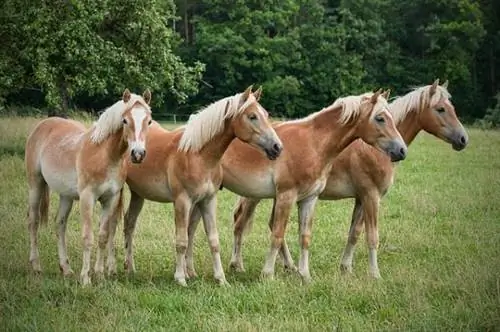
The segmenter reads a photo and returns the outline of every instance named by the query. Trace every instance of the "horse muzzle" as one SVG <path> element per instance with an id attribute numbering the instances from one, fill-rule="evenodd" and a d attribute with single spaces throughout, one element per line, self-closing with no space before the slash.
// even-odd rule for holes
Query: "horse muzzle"
<path id="1" fill-rule="evenodd" d="M 282 147 L 282 146 L 277 143 L 275 143 L 270 146 L 272 147 L 264 148 L 264 150 L 268 159 L 272 160 L 276 160 L 279 156 L 280 155 L 283 148 Z"/>
<path id="2" fill-rule="evenodd" d="M 141 163 L 145 158 L 146 154 L 146 150 L 144 149 L 140 149 L 136 148 L 131 150 L 131 161 L 136 164 Z"/>
<path id="3" fill-rule="evenodd" d="M 399 140 L 392 140 L 388 145 L 388 149 L 385 149 L 391 160 L 393 162 L 401 161 L 405 159 L 407 155 L 407 147 L 405 143 Z"/>

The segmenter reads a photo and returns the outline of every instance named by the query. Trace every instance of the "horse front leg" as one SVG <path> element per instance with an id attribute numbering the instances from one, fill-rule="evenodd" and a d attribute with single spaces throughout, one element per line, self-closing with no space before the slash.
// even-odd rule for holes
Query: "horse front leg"
<path id="1" fill-rule="evenodd" d="M 348 238 L 343 254 L 340 267 L 341 273 L 346 274 L 351 274 L 353 271 L 352 264 L 353 266 L 353 259 L 355 251 L 355 247 L 357 243 L 359 236 L 363 229 L 364 224 L 363 215 L 363 206 L 360 199 L 356 198 L 355 200 L 355 204 L 353 209 L 351 223 Z"/>
<path id="2" fill-rule="evenodd" d="M 133 254 L 133 238 L 136 225 L 138 217 L 143 207 L 144 203 L 144 198 L 140 197 L 138 194 L 133 191 L 130 191 L 131 195 L 128 209 L 125 214 L 124 219 L 124 235 L 125 255 L 124 268 L 127 274 L 135 273 L 136 272 Z"/>
<path id="3" fill-rule="evenodd" d="M 229 268 L 239 272 L 245 272 L 241 250 L 242 248 L 243 234 L 245 230 L 249 229 L 250 225 L 251 225 L 255 210 L 260 200 L 246 197 L 240 197 L 234 210 L 233 215 L 233 245 L 231 258 Z"/>
<path id="4" fill-rule="evenodd" d="M 298 211 L 299 223 L 300 235 L 299 240 L 301 248 L 301 252 L 299 262 L 299 266 L 298 271 L 302 278 L 305 283 L 310 283 L 312 279 L 310 274 L 309 267 L 309 248 L 311 240 L 312 227 L 312 223 L 314 214 L 314 210 L 319 196 L 312 196 L 302 200 L 298 204 Z"/>
<path id="5" fill-rule="evenodd" d="M 200 211 L 203 219 L 205 231 L 207 236 L 213 260 L 213 265 L 214 277 L 220 285 L 228 285 L 224 272 L 222 265 L 220 253 L 220 246 L 216 220 L 216 216 L 217 200 L 216 195 L 202 200 L 199 204 Z"/>
<path id="6" fill-rule="evenodd" d="M 82 238 L 83 246 L 82 263 L 82 267 L 80 277 L 80 282 L 84 285 L 88 285 L 92 282 L 89 274 L 90 268 L 91 253 L 93 241 L 92 220 L 93 212 L 96 200 L 94 195 L 91 190 L 85 190 L 80 193 L 80 211 L 82 226 Z"/>
<path id="7" fill-rule="evenodd" d="M 285 235 L 286 229 L 292 206 L 295 201 L 297 196 L 294 191 L 287 191 L 285 192 L 278 193 L 276 198 L 272 226 L 271 245 L 266 257 L 264 266 L 261 273 L 261 277 L 267 279 L 273 279 L 274 275 L 274 271 L 277 254 L 281 247 Z"/>
<path id="8" fill-rule="evenodd" d="M 189 223 L 188 230 L 188 245 L 186 253 L 186 274 L 188 278 L 194 278 L 198 276 L 195 270 L 194 263 L 194 245 L 195 233 L 198 225 L 201 218 L 201 213 L 198 207 L 196 205 L 192 211 Z"/>
<path id="9" fill-rule="evenodd" d="M 378 265 L 377 255 L 377 251 L 379 243 L 378 226 L 378 214 L 380 199 L 380 197 L 376 195 L 367 196 L 363 203 L 363 217 L 365 224 L 367 244 L 368 244 L 369 274 L 370 276 L 376 279 L 382 278 L 381 277 Z"/>
<path id="10" fill-rule="evenodd" d="M 104 271 L 104 253 L 110 241 L 113 247 L 113 241 L 112 236 L 115 232 L 117 220 L 116 219 L 117 208 L 119 207 L 121 197 L 119 193 L 118 193 L 100 201 L 102 206 L 99 228 L 98 246 L 96 254 L 96 261 L 94 270 L 98 278 L 102 279 Z M 113 257 L 108 257 L 108 271 L 116 271 L 116 261 L 114 255 L 114 249 L 113 251 Z"/>
<path id="11" fill-rule="evenodd" d="M 174 275 L 174 277 L 177 283 L 182 286 L 187 286 L 186 279 L 186 254 L 188 243 L 188 226 L 189 220 L 192 210 L 192 200 L 186 195 L 181 195 L 174 200 L 176 236 L 176 269 Z"/>

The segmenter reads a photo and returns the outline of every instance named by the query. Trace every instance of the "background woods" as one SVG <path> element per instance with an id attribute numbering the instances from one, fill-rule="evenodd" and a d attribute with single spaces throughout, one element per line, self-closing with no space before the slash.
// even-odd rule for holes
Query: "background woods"
<path id="1" fill-rule="evenodd" d="M 48 1 L 4 0 L 0 5 L 0 101 L 4 106 L 21 105 L 63 113 L 72 108 L 100 110 L 126 87 L 136 90 L 151 87 L 158 117 L 161 113 L 188 114 L 217 99 L 236 93 L 252 83 L 264 86 L 263 105 L 268 108 L 273 116 L 300 117 L 317 110 L 330 103 L 339 96 L 361 92 L 379 87 L 391 88 L 395 94 L 403 94 L 414 86 L 432 82 L 437 77 L 448 80 L 459 115 L 465 119 L 482 118 L 488 108 L 493 111 L 499 89 L 500 5 L 497 0 L 362 0 L 350 1 L 290 0 L 277 1 L 210 0 L 78 1 L 64 0 Z"/>

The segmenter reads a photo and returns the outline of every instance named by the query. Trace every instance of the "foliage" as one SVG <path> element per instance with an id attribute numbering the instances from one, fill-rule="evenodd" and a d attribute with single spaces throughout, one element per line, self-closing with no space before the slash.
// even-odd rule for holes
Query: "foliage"
<path id="1" fill-rule="evenodd" d="M 463 119 L 481 118 L 499 89 L 500 47 L 500 7 L 493 0 L 319 0 L 247 1 L 209 0 L 83 1 L 5 0 L 0 5 L 0 103 L 22 100 L 29 105 L 36 106 L 37 95 L 42 95 L 50 106 L 96 108 L 103 107 L 125 87 L 141 90 L 148 86 L 153 89 L 155 103 L 168 108 L 169 113 L 188 114 L 217 99 L 240 92 L 250 84 L 263 85 L 265 98 L 261 101 L 273 116 L 302 117 L 327 105 L 340 96 L 389 87 L 395 94 L 405 94 L 411 87 L 429 84 L 437 78 L 450 81 L 450 89 L 459 114 Z"/>
<path id="2" fill-rule="evenodd" d="M 477 124 L 483 128 L 487 129 L 492 128 L 500 128 L 500 92 L 498 92 L 495 97 L 496 101 L 496 102 L 495 106 L 487 109 L 484 118 L 481 119 L 477 121 Z"/>
<path id="3" fill-rule="evenodd" d="M 39 0 L 24 8 L 13 24 L 22 38 L 16 45 L 23 66 L 28 69 L 25 74 L 32 75 L 32 82 L 43 90 L 47 103 L 51 106 L 57 106 L 66 111 L 68 107 L 69 99 L 83 93 L 90 97 L 99 94 L 120 94 L 126 88 L 143 91 L 147 87 L 152 90 L 157 104 L 162 103 L 165 92 L 180 101 L 185 101 L 188 95 L 197 92 L 197 82 L 204 67 L 201 63 L 197 62 L 191 67 L 187 66 L 172 51 L 177 45 L 178 39 L 167 24 L 173 17 L 173 3 L 168 7 L 156 0 L 138 1 L 71 1 L 61 0 L 49 1 Z M 17 0 L 6 0 L 5 7 L 19 5 Z M 6 67 L 14 59 L 7 57 L 2 66 Z M 4 31 L 9 37 L 9 30 Z"/>

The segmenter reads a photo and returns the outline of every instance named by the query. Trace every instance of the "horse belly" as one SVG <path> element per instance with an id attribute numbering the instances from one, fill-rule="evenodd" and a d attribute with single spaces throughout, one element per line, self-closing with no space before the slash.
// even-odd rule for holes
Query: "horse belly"
<path id="1" fill-rule="evenodd" d="M 75 198 L 75 199 L 79 197 L 78 190 L 77 175 L 76 170 L 66 171 L 60 171 L 56 172 L 44 170 L 42 166 L 42 174 L 46 182 L 51 190 L 60 194 L 60 195 Z"/>
<path id="2" fill-rule="evenodd" d="M 356 191 L 351 180 L 348 175 L 343 175 L 333 179 L 329 178 L 326 185 L 324 189 L 320 195 L 320 199 L 325 200 L 337 200 L 347 198 L 352 198 L 356 196 Z"/>
<path id="3" fill-rule="evenodd" d="M 127 183 L 129 186 L 129 188 L 141 197 L 148 200 L 159 202 L 173 202 L 173 196 L 171 191 L 166 183 L 162 181 L 135 183 L 132 181 L 128 180 Z"/>
<path id="4" fill-rule="evenodd" d="M 248 174 L 233 175 L 228 172 L 224 172 L 223 187 L 241 196 L 257 198 L 274 198 L 276 191 L 275 185 L 272 173 Z"/>

